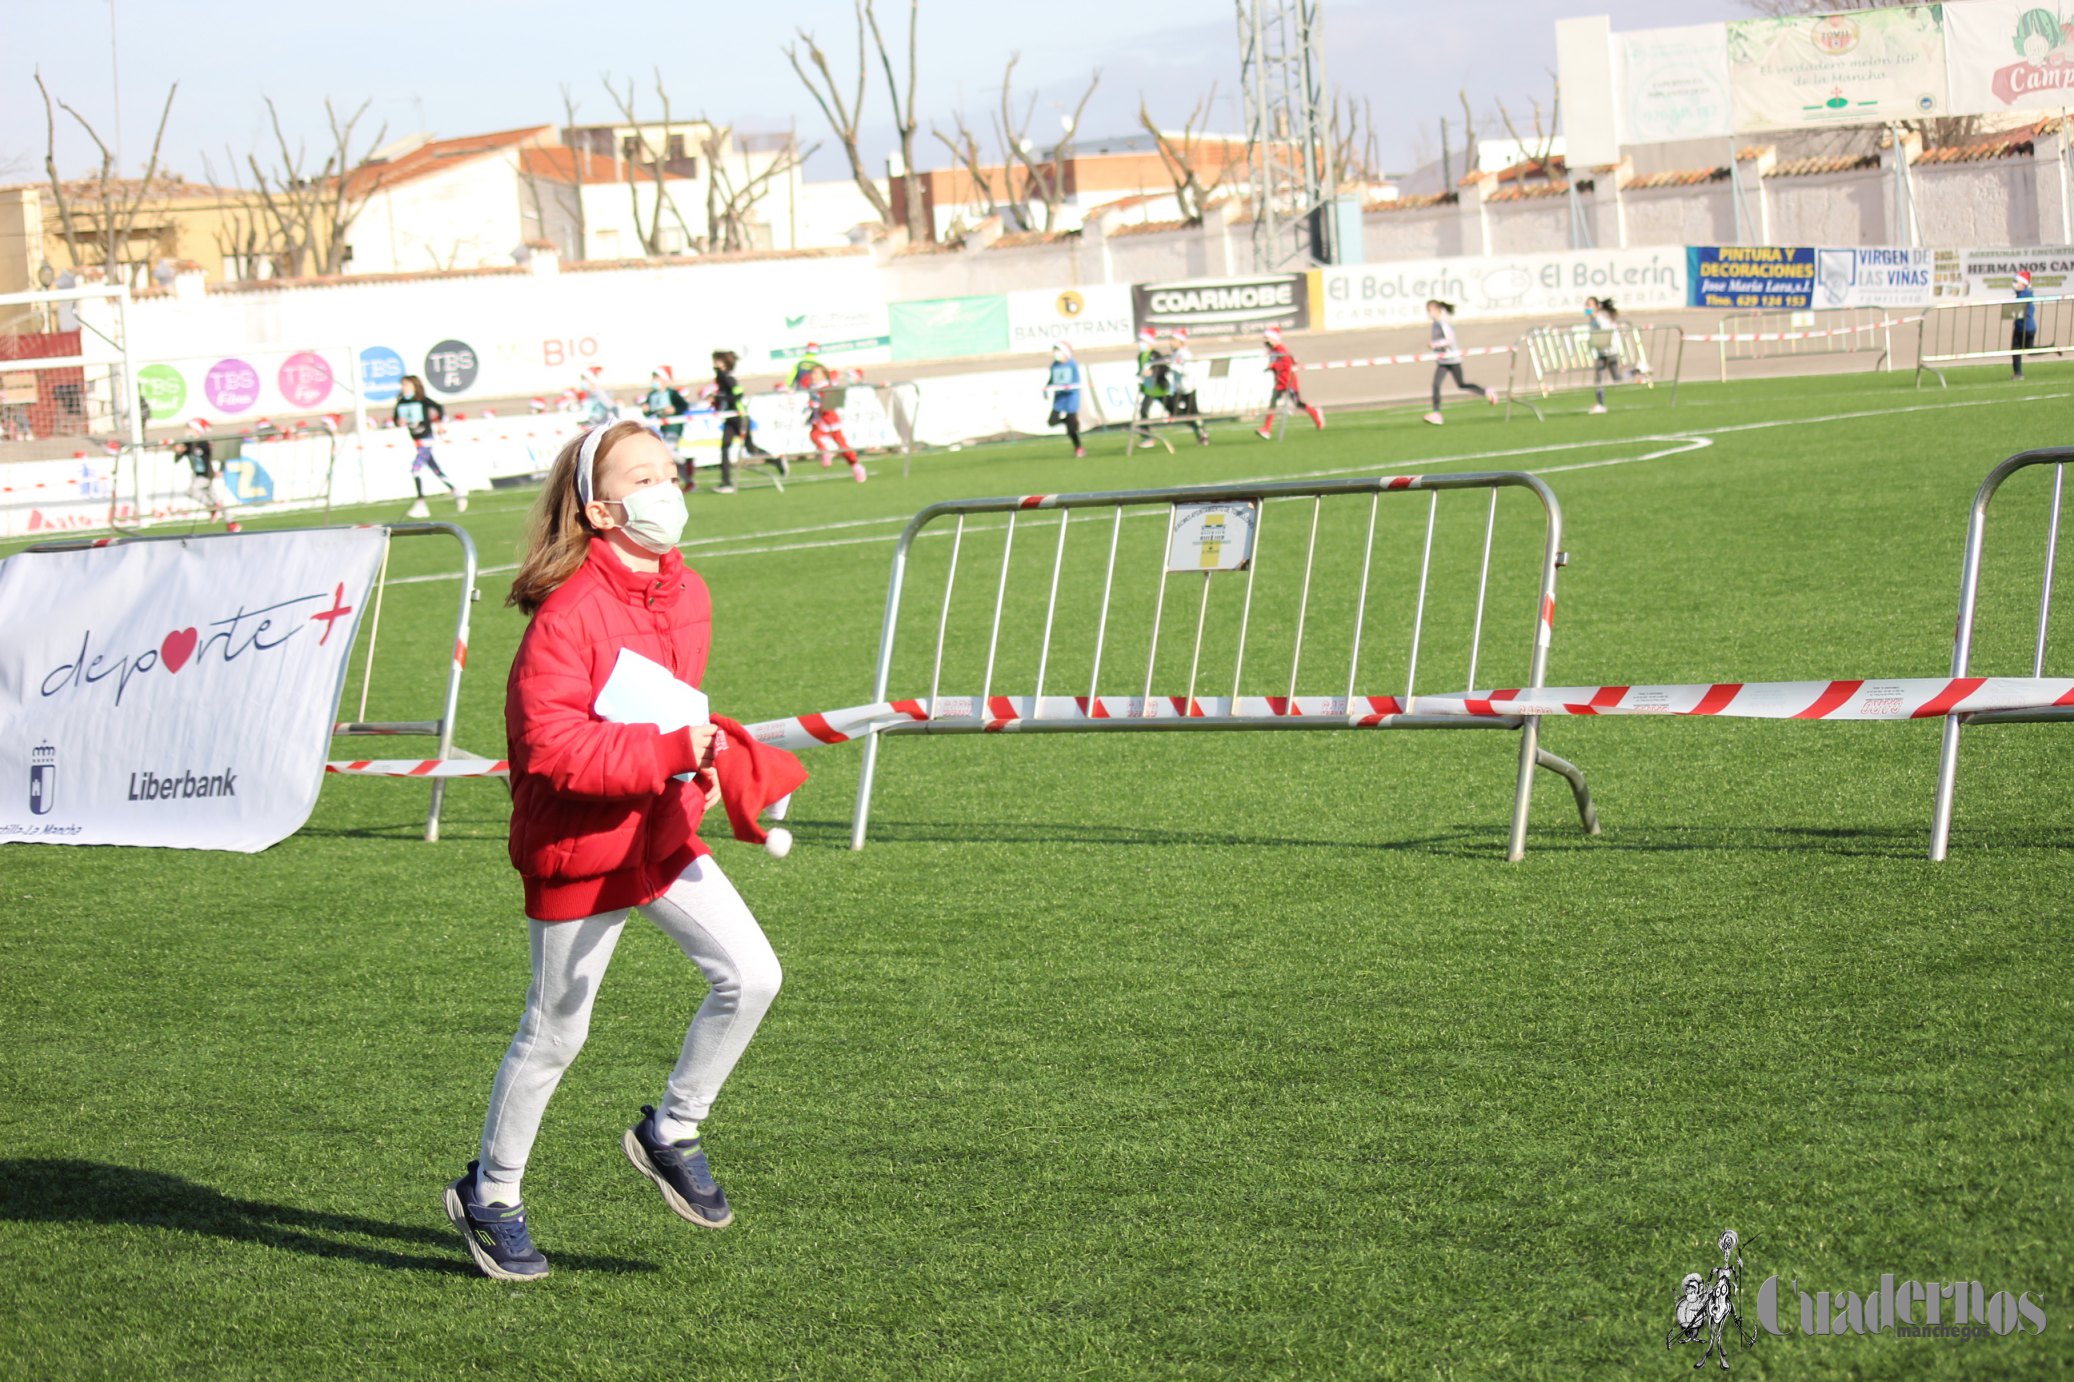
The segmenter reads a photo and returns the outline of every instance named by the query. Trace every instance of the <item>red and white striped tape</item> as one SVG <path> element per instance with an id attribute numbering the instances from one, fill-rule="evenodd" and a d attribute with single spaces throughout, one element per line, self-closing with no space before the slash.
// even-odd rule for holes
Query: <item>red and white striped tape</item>
<path id="1" fill-rule="evenodd" d="M 1541 716 L 1657 715 L 1841 721 L 1895 721 L 2005 711 L 2074 707 L 2074 679 L 1995 677 L 1932 678 L 1635 686 L 1576 686 L 1401 698 L 1396 696 L 1202 697 L 1099 697 L 1045 696 L 939 697 L 932 717 L 920 699 L 865 705 L 762 722 L 745 727 L 758 741 L 791 750 L 849 742 L 897 725 L 925 721 L 1009 733 L 1042 722 L 1232 718 L 1265 722 L 1299 719 L 1337 721 L 1347 728 L 1382 727 L 1401 717 L 1510 718 Z M 440 778 L 509 776 L 505 760 L 450 760 L 357 760 L 326 763 L 328 774 Z"/>
<path id="2" fill-rule="evenodd" d="M 1876 323 L 1866 323 L 1820 330 L 1801 330 L 1774 332 L 1736 333 L 1694 333 L 1684 337 L 1685 343 L 1723 343 L 1778 342 L 1822 339 L 1855 334 L 1865 334 L 1895 327 L 1920 323 L 1924 318 L 1919 315 L 1905 318 L 1884 318 Z"/>
<path id="3" fill-rule="evenodd" d="M 1416 353 L 1367 357 L 1302 364 L 1300 368 L 1306 371 L 1328 370 L 1436 362 L 1443 358 L 1438 352 L 1427 351 Z M 1449 363 L 1458 358 L 1509 355 L 1515 351 L 1513 345 L 1465 348 L 1448 357 Z"/>

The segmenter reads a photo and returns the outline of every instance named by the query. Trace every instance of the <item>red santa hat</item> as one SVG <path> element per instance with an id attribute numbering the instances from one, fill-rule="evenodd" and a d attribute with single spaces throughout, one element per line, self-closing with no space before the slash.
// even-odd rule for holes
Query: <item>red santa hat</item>
<path id="1" fill-rule="evenodd" d="M 1169 333 L 1171 338 L 1178 342 L 1187 341 L 1189 333 L 1185 327 L 1175 326 Z"/>
<path id="2" fill-rule="evenodd" d="M 651 378 L 662 381 L 665 385 L 674 385 L 674 376 L 670 365 L 664 364 L 656 367 L 652 372 Z"/>
<path id="3" fill-rule="evenodd" d="M 804 348 L 806 354 L 810 355 L 817 354 L 821 348 L 818 342 L 814 341 L 809 341 Z"/>
<path id="4" fill-rule="evenodd" d="M 2017 286 L 2028 287 L 2032 281 L 2032 276 L 2028 270 L 2019 269 L 2014 276 L 2014 280 Z"/>
<path id="5" fill-rule="evenodd" d="M 545 398 L 541 396 L 534 396 L 529 399 L 528 408 L 531 413 L 541 413 L 548 410 L 548 404 Z"/>
<path id="6" fill-rule="evenodd" d="M 759 742 L 737 722 L 716 714 L 711 721 L 721 732 L 715 742 L 713 772 L 722 793 L 722 799 L 735 839 L 764 846 L 779 857 L 790 850 L 791 833 L 780 825 L 766 831 L 758 819 L 765 809 L 789 796 L 808 779 L 807 771 L 792 752 Z"/>
<path id="7" fill-rule="evenodd" d="M 1276 325 L 1268 325 L 1262 332 L 1263 339 L 1271 343 L 1279 344 L 1282 340 L 1282 329 Z"/>
<path id="8" fill-rule="evenodd" d="M 1158 334 L 1154 328 L 1148 325 L 1141 328 L 1138 334 L 1140 342 L 1147 343 L 1155 341 Z"/>
<path id="9" fill-rule="evenodd" d="M 203 417 L 196 417 L 189 420 L 187 424 L 188 430 L 199 435 L 208 432 L 210 425 L 209 421 Z"/>

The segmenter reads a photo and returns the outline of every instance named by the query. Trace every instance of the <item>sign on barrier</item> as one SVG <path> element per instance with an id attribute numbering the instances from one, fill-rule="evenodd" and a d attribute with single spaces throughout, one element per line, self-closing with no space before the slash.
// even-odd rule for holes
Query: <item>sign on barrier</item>
<path id="1" fill-rule="evenodd" d="M 0 666 L 0 780 L 0 843 L 116 844 L 258 852 L 298 830 L 313 809 L 347 662 L 386 543 L 380 528 L 349 528 L 87 544 L 29 551 L 0 562 L 0 626 L 10 631 Z"/>
<path id="2" fill-rule="evenodd" d="M 1579 769 L 1541 748 L 1534 716 L 1472 717 L 1422 714 L 1416 689 L 1442 491 L 1487 492 L 1465 683 L 1474 686 L 1481 653 L 1501 488 L 1530 490 L 1543 509 L 1542 542 L 1528 666 L 1530 688 L 1543 685 L 1552 633 L 1562 522 L 1557 498 L 1539 478 L 1519 471 L 1369 478 L 948 501 L 923 509 L 904 528 L 894 554 L 875 675 L 874 702 L 886 702 L 912 549 L 918 537 L 940 520 L 954 523 L 926 699 L 862 708 L 845 733 L 867 732 L 851 847 L 864 848 L 881 739 L 908 734 L 1241 730 L 1368 728 L 1505 728 L 1523 732 L 1507 851 L 1510 859 L 1523 857 L 1534 770 L 1547 768 L 1570 782 L 1584 828 L 1598 833 L 1589 793 Z M 1409 602 L 1410 636 L 1402 697 L 1359 694 L 1381 499 L 1413 492 L 1429 495 L 1417 584 Z M 1322 518 L 1327 502 L 1356 505 L 1368 499 L 1343 691 L 1325 703 L 1299 694 Z M 943 697 L 942 683 L 961 556 L 972 519 L 1005 515 L 1005 533 L 985 640 L 985 667 L 977 697 Z M 1027 697 L 995 696 L 994 683 L 1005 625 L 1017 525 L 1057 514 L 1037 659 L 1034 691 Z M 1055 637 L 1071 519 L 1091 510 L 1096 517 L 1092 548 L 1107 551 L 1100 607 L 1093 620 L 1087 698 L 1046 697 L 1047 670 L 1067 653 Z M 1300 589 L 1285 681 L 1276 673 L 1281 695 L 1244 694 L 1257 572 L 1272 559 Z M 1118 554 L 1126 512 L 1160 514 L 1167 524 L 1154 588 L 1118 600 Z M 1197 610 L 1185 684 L 1168 672 L 1180 694 L 1155 696 L 1169 589 L 1177 580 Z M 1110 629 L 1148 614 L 1151 629 L 1141 680 L 1132 664 L 1133 697 L 1101 693 Z M 1221 577 L 1237 613 L 1218 623 L 1218 637 L 1236 632 L 1227 697 L 1206 696 L 1204 656 L 1213 589 Z M 1263 506 L 1280 500 L 1308 513 L 1308 537 L 1284 540 L 1273 557 L 1265 556 Z M 805 730 L 826 743 L 834 728 L 825 723 Z M 1309 631 L 1314 650 L 1322 631 Z"/>

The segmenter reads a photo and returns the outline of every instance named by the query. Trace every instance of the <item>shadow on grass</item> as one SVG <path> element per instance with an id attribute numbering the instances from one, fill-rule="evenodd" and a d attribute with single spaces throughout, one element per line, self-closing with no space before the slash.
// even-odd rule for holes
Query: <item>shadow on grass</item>
<path id="1" fill-rule="evenodd" d="M 1381 838 L 1357 839 L 1249 834 L 1086 822 L 949 822 L 873 820 L 868 837 L 873 842 L 1322 848 L 1425 853 L 1466 858 L 1503 857 L 1507 835 L 1503 822 L 1459 825 L 1425 835 L 1391 838 L 1387 821 L 1377 824 Z M 1928 819 L 1919 825 L 1866 827 L 1790 825 L 1769 826 L 1663 825 L 1615 827 L 1610 835 L 1587 837 L 1572 823 L 1537 825 L 1528 834 L 1528 852 L 1684 853 L 1714 851 L 1829 854 L 1846 857 L 1923 859 L 1928 851 Z M 2001 831 L 1969 842 L 1975 851 L 2060 852 L 2074 847 L 2074 830 L 2039 829 L 2016 839 Z M 849 822 L 793 819 L 790 823 L 803 842 L 848 844 Z M 1954 837 L 1953 852 L 1970 846 L 1967 840 Z"/>
<path id="2" fill-rule="evenodd" d="M 0 1159 L 0 1220 L 36 1223 L 110 1224 L 176 1230 L 390 1269 L 470 1276 L 478 1274 L 452 1232 L 231 1197 L 209 1187 L 166 1173 L 80 1159 Z M 657 1270 L 650 1262 L 558 1252 L 554 1263 L 599 1272 L 647 1272 Z M 441 1250 L 436 1257 L 318 1235 L 347 1235 Z"/>

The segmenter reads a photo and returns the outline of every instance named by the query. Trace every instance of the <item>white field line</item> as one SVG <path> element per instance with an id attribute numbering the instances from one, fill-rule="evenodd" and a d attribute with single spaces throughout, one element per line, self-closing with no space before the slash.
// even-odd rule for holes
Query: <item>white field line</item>
<path id="1" fill-rule="evenodd" d="M 2065 393 L 2030 394 L 1974 399 L 1953 399 L 1908 406 L 1729 424 L 1642 436 L 1571 442 L 1428 457 L 1410 461 L 1247 476 L 1219 482 L 1233 485 L 1390 472 L 1413 472 L 1468 463 L 1654 443 L 1671 443 L 1667 447 L 1630 456 L 1530 469 L 1531 474 L 1555 474 L 1671 458 L 1708 449 L 1721 434 L 1870 419 L 1905 414 L 2062 400 Z M 703 539 L 683 544 L 687 548 L 710 542 L 715 550 L 699 549 L 689 554 L 705 560 L 888 543 L 897 540 L 897 534 L 877 534 L 813 541 L 737 546 L 727 544 L 883 525 L 905 524 L 911 515 L 851 520 Z M 391 578 L 390 585 L 402 585 L 458 579 L 458 571 Z M 516 570 L 515 563 L 480 568 L 479 575 L 499 574 Z M 989 531 L 1006 527 L 1006 523 L 981 525 L 968 522 L 967 531 Z M 942 530 L 925 529 L 918 537 L 934 536 Z"/>

